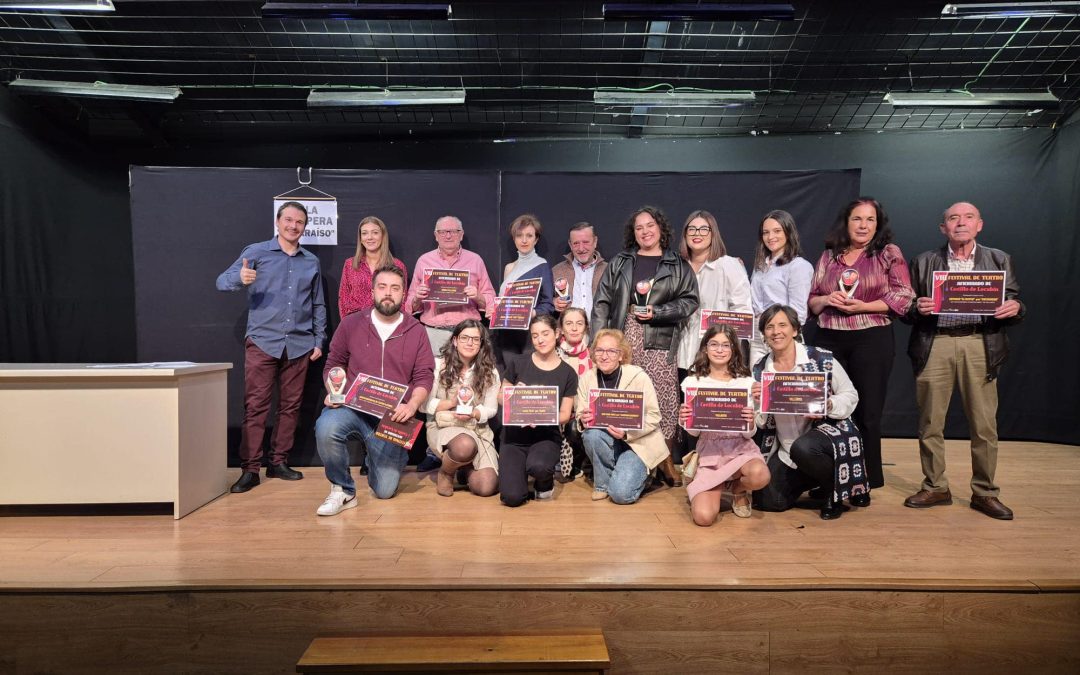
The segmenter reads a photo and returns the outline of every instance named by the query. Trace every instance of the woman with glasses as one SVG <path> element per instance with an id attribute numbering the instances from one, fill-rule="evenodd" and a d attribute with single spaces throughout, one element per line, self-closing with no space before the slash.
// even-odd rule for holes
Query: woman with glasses
<path id="1" fill-rule="evenodd" d="M 614 329 L 604 329 L 597 332 L 590 351 L 597 367 L 586 371 L 579 380 L 575 404 L 579 426 L 582 430 L 582 440 L 593 467 L 593 501 L 608 499 L 617 504 L 632 504 L 638 500 L 653 469 L 669 458 L 669 451 L 660 428 L 661 414 L 655 389 L 646 371 L 630 363 L 632 351 L 622 332 Z M 644 414 L 641 428 L 619 428 L 612 426 L 593 426 L 594 417 L 589 405 L 590 390 L 609 389 L 644 392 Z"/>
<path id="2" fill-rule="evenodd" d="M 507 506 L 516 507 L 525 503 L 529 496 L 528 481 L 532 476 L 536 499 L 551 499 L 554 491 L 554 468 L 560 457 L 561 429 L 572 417 L 574 397 L 578 387 L 578 377 L 571 367 L 562 360 L 557 351 L 558 326 L 554 318 L 547 314 L 539 314 L 531 320 L 530 333 L 533 351 L 511 358 L 503 374 L 503 387 L 528 385 L 558 387 L 559 412 L 557 424 L 530 426 L 503 426 L 499 457 L 499 488 L 501 500 Z"/>
<path id="3" fill-rule="evenodd" d="M 859 401 L 859 395 L 843 367 L 831 352 L 797 342 L 801 329 L 796 311 L 789 306 L 775 305 L 764 311 L 759 321 L 759 328 L 770 351 L 769 355 L 753 367 L 753 378 L 760 382 L 764 372 L 827 372 L 828 393 L 825 416 L 758 413 L 755 423 L 761 431 L 758 440 L 771 475 L 769 484 L 753 494 L 755 506 L 765 511 L 783 511 L 793 507 L 803 492 L 817 488 L 825 493 L 825 501 L 821 508 L 821 518 L 827 520 L 838 518 L 849 508 L 842 501 L 848 499 L 857 505 L 860 496 L 869 493 L 861 434 L 850 417 Z M 760 388 L 756 388 L 755 398 L 760 406 Z"/>
<path id="4" fill-rule="evenodd" d="M 358 227 L 358 238 L 355 255 L 347 259 L 343 267 L 338 296 L 339 315 L 342 319 L 349 314 L 373 307 L 372 280 L 373 271 L 385 266 L 393 265 L 401 269 L 407 279 L 406 267 L 402 262 L 391 255 L 387 227 L 378 217 L 369 216 L 362 219 Z"/>
<path id="5" fill-rule="evenodd" d="M 473 494 L 480 496 L 494 496 L 498 482 L 498 456 L 495 449 L 493 434 L 487 422 L 497 413 L 500 382 L 487 329 L 479 320 L 466 319 L 456 326 L 436 361 L 433 388 L 426 403 L 428 445 L 442 461 L 436 479 L 437 492 L 440 496 L 453 496 L 455 473 L 461 483 L 465 483 Z"/>
<path id="6" fill-rule="evenodd" d="M 769 307 L 776 304 L 790 306 L 796 311 L 800 325 L 805 324 L 807 317 L 807 304 L 814 272 L 813 267 L 803 256 L 795 221 L 791 214 L 782 210 L 773 210 L 766 214 L 759 226 L 753 272 L 750 280 L 751 298 L 755 320 Z M 756 333 L 751 342 L 750 365 L 754 364 L 769 352 L 760 335 Z"/>
<path id="7" fill-rule="evenodd" d="M 699 461 L 697 472 L 687 488 L 694 523 L 702 527 L 712 526 L 720 512 L 723 490 L 727 487 L 733 492 L 732 512 L 740 518 L 751 517 L 751 493 L 769 484 L 770 474 L 760 450 L 752 440 L 756 431 L 754 409 L 749 405 L 741 413 L 747 424 L 746 431 L 702 431 L 687 429 L 688 434 L 698 437 L 697 449 Z M 700 342 L 688 376 L 682 383 L 684 395 L 688 388 L 735 387 L 751 392 L 757 386 L 743 356 L 734 329 L 726 325 L 714 325 L 708 329 Z M 691 408 L 684 403 L 680 409 L 680 423 L 685 427 L 691 415 Z"/>
<path id="8" fill-rule="evenodd" d="M 661 430 L 669 449 L 676 444 L 678 397 L 678 383 L 675 359 L 684 322 L 700 307 L 697 283 L 693 270 L 686 261 L 669 249 L 672 233 L 664 214 L 655 207 L 643 206 L 630 215 L 624 230 L 624 251 L 616 255 L 606 269 L 594 298 L 591 324 L 596 331 L 608 328 L 621 329 L 632 349 L 633 363 L 643 368 L 655 387 L 661 414 Z M 669 454 L 660 465 L 668 485 L 682 485 Z"/>

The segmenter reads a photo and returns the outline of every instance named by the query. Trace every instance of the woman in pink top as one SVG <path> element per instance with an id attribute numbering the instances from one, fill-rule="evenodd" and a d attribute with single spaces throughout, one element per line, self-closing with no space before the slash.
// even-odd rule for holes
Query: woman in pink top
<path id="1" fill-rule="evenodd" d="M 372 282 L 373 271 L 387 265 L 393 265 L 401 269 L 407 275 L 405 265 L 399 260 L 391 256 L 386 225 L 377 216 L 367 216 L 358 225 L 358 239 L 355 255 L 346 260 L 342 272 L 338 298 L 339 314 L 341 318 L 355 312 L 373 307 Z"/>
<path id="2" fill-rule="evenodd" d="M 884 486 L 881 458 L 881 418 L 894 356 L 893 319 L 906 313 L 914 297 L 907 264 L 899 247 L 891 243 L 893 236 L 886 213 L 878 201 L 869 197 L 860 197 L 845 207 L 825 242 L 826 247 L 817 264 L 809 299 L 809 310 L 818 317 L 819 328 L 815 345 L 831 350 L 851 379 L 859 395 L 859 401 L 852 417 L 863 435 L 865 456 L 870 488 Z M 851 498 L 853 506 L 867 506 L 870 502 L 869 492 Z"/>

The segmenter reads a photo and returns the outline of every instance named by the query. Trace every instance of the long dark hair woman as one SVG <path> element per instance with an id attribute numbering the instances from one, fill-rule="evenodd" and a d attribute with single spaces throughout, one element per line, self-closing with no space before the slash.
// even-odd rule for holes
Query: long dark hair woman
<path id="1" fill-rule="evenodd" d="M 796 310 L 800 324 L 805 324 L 808 315 L 807 305 L 814 272 L 813 266 L 803 257 L 799 236 L 794 217 L 789 212 L 782 210 L 772 210 L 764 216 L 758 228 L 754 265 L 750 283 L 752 304 L 755 318 L 760 317 L 764 310 L 776 304 L 791 306 Z M 750 365 L 769 353 L 759 333 L 751 341 Z"/>
<path id="2" fill-rule="evenodd" d="M 907 264 L 900 249 L 893 242 L 888 217 L 880 203 L 871 197 L 858 197 L 842 210 L 825 242 L 826 247 L 817 264 L 809 299 L 809 310 L 818 316 L 817 346 L 829 349 L 850 376 L 859 396 L 859 403 L 853 417 L 863 436 L 870 487 L 875 489 L 884 485 L 881 454 L 881 419 L 894 356 L 893 320 L 905 315 L 914 298 Z M 869 492 L 856 497 L 856 504 L 862 506 L 870 504 Z"/>
<path id="3" fill-rule="evenodd" d="M 456 325 L 436 360 L 434 385 L 424 409 L 428 416 L 427 433 L 429 446 L 441 460 L 441 466 L 436 478 L 437 492 L 443 496 L 453 496 L 455 475 L 475 494 L 488 497 L 496 493 L 498 478 L 498 457 L 488 420 L 497 413 L 500 383 L 489 333 L 482 322 L 467 318 Z"/>
<path id="4" fill-rule="evenodd" d="M 595 332 L 609 327 L 622 330 L 632 349 L 632 362 L 645 370 L 655 387 L 662 416 L 661 429 L 670 450 L 676 443 L 678 396 L 678 380 L 675 360 L 684 323 L 699 307 L 698 287 L 694 272 L 689 263 L 672 250 L 672 229 L 662 211 L 652 206 L 643 206 L 631 214 L 624 229 L 624 250 L 612 259 L 605 272 L 595 295 L 591 323 Z M 669 485 L 681 485 L 681 477 L 676 473 L 670 455 L 660 466 Z"/>
<path id="5" fill-rule="evenodd" d="M 693 520 L 697 525 L 706 527 L 713 524 L 720 513 L 723 489 L 728 488 L 733 492 L 732 509 L 736 516 L 746 518 L 751 516 L 751 494 L 769 483 L 770 475 L 763 456 L 753 439 L 756 429 L 754 410 L 750 405 L 742 411 L 747 424 L 746 431 L 687 431 L 699 438 L 696 448 L 699 458 L 699 467 L 687 490 Z M 740 348 L 740 342 L 733 328 L 726 325 L 714 325 L 708 329 L 702 338 L 687 377 L 682 384 L 684 392 L 689 388 L 736 387 L 753 392 L 755 384 Z M 685 425 L 691 415 L 690 407 L 684 403 L 680 410 L 680 423 Z"/>

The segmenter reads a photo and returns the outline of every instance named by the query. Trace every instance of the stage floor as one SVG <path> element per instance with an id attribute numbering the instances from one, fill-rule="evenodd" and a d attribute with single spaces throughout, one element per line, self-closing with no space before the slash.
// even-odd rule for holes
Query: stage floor
<path id="1" fill-rule="evenodd" d="M 325 519 L 314 514 L 329 488 L 320 468 L 307 468 L 302 482 L 267 480 L 246 495 L 226 495 L 177 522 L 169 516 L 10 516 L 0 518 L 0 590 L 165 589 L 494 588 L 555 589 L 673 588 L 965 590 L 1038 592 L 1080 590 L 1080 447 L 1009 441 L 1001 444 L 998 475 L 1002 501 L 1015 510 L 1015 521 L 998 522 L 968 508 L 970 465 L 966 442 L 949 442 L 949 463 L 955 504 L 926 510 L 907 509 L 901 503 L 921 482 L 915 440 L 888 440 L 885 445 L 886 487 L 873 493 L 872 507 L 853 510 L 837 521 L 823 522 L 813 509 L 739 519 L 728 511 L 712 528 L 699 528 L 690 521 L 685 489 L 656 489 L 632 507 L 590 502 L 590 486 L 582 480 L 556 487 L 556 498 L 510 510 L 494 498 L 479 498 L 460 490 L 450 499 L 436 495 L 433 474 L 416 474 L 410 468 L 395 499 L 376 501 L 361 481 L 359 507 Z"/>

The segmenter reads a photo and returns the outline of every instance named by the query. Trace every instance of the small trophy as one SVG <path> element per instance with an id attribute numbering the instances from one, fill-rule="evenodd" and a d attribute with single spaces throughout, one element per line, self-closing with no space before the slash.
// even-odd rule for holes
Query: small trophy
<path id="1" fill-rule="evenodd" d="M 458 403 L 455 410 L 456 414 L 463 415 L 471 415 L 473 411 L 472 401 L 474 397 L 474 391 L 469 385 L 463 384 L 458 388 L 456 396 Z"/>
<path id="2" fill-rule="evenodd" d="M 636 285 L 635 299 L 638 303 L 631 307 L 632 312 L 638 315 L 644 315 L 648 313 L 648 303 L 653 285 L 652 279 L 640 281 Z"/>
<path id="3" fill-rule="evenodd" d="M 568 282 L 566 278 L 562 277 L 554 280 L 554 288 L 559 298 L 564 300 L 569 297 Z"/>
<path id="4" fill-rule="evenodd" d="M 329 403 L 333 405 L 343 404 L 345 401 L 345 396 L 346 370 L 340 367 L 334 367 L 328 372 L 326 380 L 327 389 L 329 393 Z"/>
<path id="5" fill-rule="evenodd" d="M 840 290 L 845 293 L 848 298 L 853 298 L 855 291 L 859 284 L 859 272 L 851 267 L 842 271 L 838 283 Z"/>

